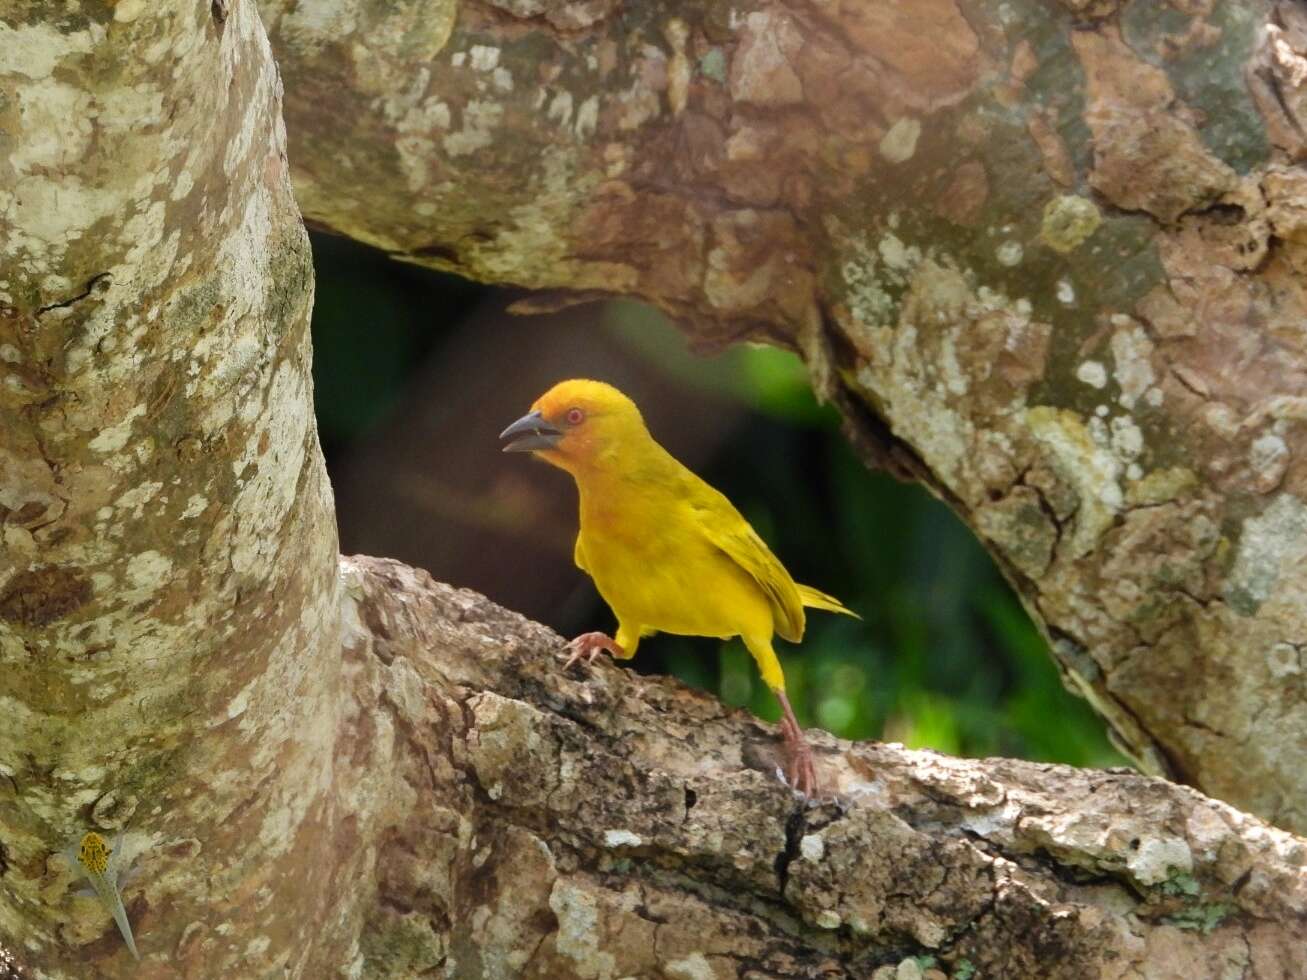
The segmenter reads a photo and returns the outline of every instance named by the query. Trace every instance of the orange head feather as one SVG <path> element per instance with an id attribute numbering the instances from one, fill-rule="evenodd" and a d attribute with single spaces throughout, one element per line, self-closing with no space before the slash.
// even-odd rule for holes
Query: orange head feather
<path id="1" fill-rule="evenodd" d="M 571 472 L 600 467 L 608 460 L 620 456 L 619 447 L 630 449 L 650 438 L 639 410 L 632 400 L 616 388 L 603 382 L 584 379 L 573 379 L 558 383 L 533 403 L 531 412 L 507 428 L 500 438 L 513 438 L 503 451 L 531 451 L 547 461 Z"/>

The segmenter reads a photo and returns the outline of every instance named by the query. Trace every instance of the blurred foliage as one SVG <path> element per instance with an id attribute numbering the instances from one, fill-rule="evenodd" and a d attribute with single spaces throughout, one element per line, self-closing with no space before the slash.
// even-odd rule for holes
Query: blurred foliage
<path id="1" fill-rule="evenodd" d="M 1125 762 L 1108 744 L 1099 718 L 1063 687 L 1041 637 L 979 543 L 948 508 L 923 490 L 866 470 L 839 435 L 836 413 L 815 403 L 798 358 L 773 348 L 740 345 L 712 358 L 697 357 L 659 314 L 637 303 L 613 303 L 606 309 L 604 327 L 682 386 L 714 392 L 748 406 L 747 421 L 700 474 L 732 499 L 797 579 L 837 595 L 864 618 L 860 621 L 814 611 L 802 647 L 777 644 L 799 720 L 852 739 L 879 738 L 966 756 L 998 754 L 1081 765 L 1116 765 Z M 402 266 L 334 239 L 314 238 L 320 278 L 314 320 L 319 425 L 329 451 L 365 434 L 394 402 L 419 357 L 439 357 L 439 339 L 426 323 L 432 294 L 441 295 L 442 319 L 451 324 L 483 294 L 481 288 Z M 662 635 L 644 642 L 633 665 L 645 673 L 667 672 L 771 721 L 778 717 L 777 707 L 740 642 Z M 596 598 L 574 627 L 611 629 L 614 621 Z"/>
<path id="2" fill-rule="evenodd" d="M 327 456 L 369 433 L 393 409 L 415 367 L 437 347 L 442 336 L 431 328 L 431 310 L 425 301 L 439 295 L 442 313 L 451 323 L 466 315 L 484 295 L 484 287 L 459 278 L 391 260 L 382 252 L 365 248 L 338 236 L 312 235 L 316 275 L 313 317 L 315 407 L 321 440 Z"/>

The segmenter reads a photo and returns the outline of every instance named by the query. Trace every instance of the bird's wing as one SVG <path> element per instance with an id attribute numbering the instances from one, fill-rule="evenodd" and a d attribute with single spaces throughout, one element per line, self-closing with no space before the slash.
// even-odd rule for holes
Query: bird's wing
<path id="1" fill-rule="evenodd" d="M 763 591 L 772 608 L 776 632 L 785 639 L 796 642 L 802 638 L 805 620 L 801 596 L 791 576 L 752 527 L 728 500 L 716 490 L 703 484 L 711 492 L 710 496 L 696 494 L 695 507 L 700 525 L 710 542 L 750 575 Z"/>

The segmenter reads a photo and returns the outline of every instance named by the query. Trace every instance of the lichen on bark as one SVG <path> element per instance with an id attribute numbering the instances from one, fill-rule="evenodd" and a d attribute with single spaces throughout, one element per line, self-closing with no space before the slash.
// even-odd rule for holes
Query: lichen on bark
<path id="1" fill-rule="evenodd" d="M 776 733 L 700 694 L 603 665 L 582 676 L 560 670 L 561 640 L 543 628 L 393 562 L 339 558 L 311 409 L 307 329 L 312 270 L 289 179 L 276 69 L 252 4 L 240 2 L 160 8 L 125 0 L 59 17 L 34 4 L 0 11 L 0 500 L 0 972 L 119 975 L 132 968 L 103 908 L 70 895 L 71 869 L 56 853 L 76 830 L 119 830 L 139 872 L 124 894 L 146 968 L 191 974 L 404 977 L 419 971 L 491 976 L 954 976 L 1303 975 L 1307 842 L 1183 787 L 1148 777 L 815 740 L 832 797 L 805 808 L 777 778 Z M 921 479 L 975 523 L 1050 634 L 1053 656 L 1143 761 L 1297 827 L 1302 818 L 1304 504 L 1302 319 L 1304 22 L 1291 6 L 1187 4 L 1187 25 L 1137 51 L 1148 25 L 1115 3 L 762 4 L 736 17 L 727 5 L 573 3 L 303 0 L 264 5 L 288 86 L 296 190 L 310 217 L 412 260 L 524 284 L 637 294 L 692 320 L 704 345 L 747 334 L 798 348 L 860 445 Z M 1231 91 L 1242 58 L 1273 156 L 1226 154 L 1193 103 Z M 1123 187 L 1120 161 L 1144 161 L 1149 180 L 1191 185 Z M 1178 169 L 1159 157 L 1143 120 L 1184 156 Z M 1221 85 L 1195 86 L 1192 58 L 1206 58 Z"/>
<path id="2" fill-rule="evenodd" d="M 143 953 L 182 968 L 303 969 L 302 932 L 329 899 L 314 888 L 322 870 L 301 856 L 336 818 L 328 791 L 337 669 L 327 651 L 335 616 L 335 539 L 311 409 L 307 323 L 313 282 L 307 239 L 290 193 L 275 67 L 254 7 L 237 3 L 220 20 L 208 4 L 153 8 L 125 0 L 63 20 L 38 7 L 6 5 L 0 29 L 0 114 L 7 137 L 0 151 L 0 375 L 0 503 L 4 514 L 0 567 L 0 833 L 7 860 L 0 888 L 0 935 L 50 976 L 85 976 L 90 961 L 109 971 L 128 958 L 101 905 L 73 898 L 71 869 L 55 854 L 85 829 L 122 830 L 142 875 L 125 897 Z M 267 918 L 269 906 L 299 903 L 306 920 Z"/>
<path id="3" fill-rule="evenodd" d="M 493 977 L 618 977 L 869 976 L 907 961 L 929 962 L 945 976 L 1118 977 L 1185 964 L 1198 977 L 1216 977 L 1228 962 L 1256 977 L 1303 969 L 1298 933 L 1307 914 L 1304 842 L 1181 787 L 1127 772 L 1095 773 L 1002 760 L 962 761 L 891 745 L 851 745 L 819 733 L 816 752 L 832 797 L 806 808 L 778 780 L 775 742 L 758 722 L 670 681 L 644 678 L 605 663 L 587 672 L 564 672 L 564 641 L 469 592 L 449 588 L 395 562 L 346 559 L 348 657 L 369 675 L 380 706 L 372 766 L 393 768 L 407 794 L 440 801 L 434 811 L 398 807 L 378 860 L 385 899 L 367 931 L 364 975 L 391 976 L 394 963 L 442 963 L 448 973 Z M 424 746 L 426 730 L 450 741 L 450 752 L 433 757 Z"/>

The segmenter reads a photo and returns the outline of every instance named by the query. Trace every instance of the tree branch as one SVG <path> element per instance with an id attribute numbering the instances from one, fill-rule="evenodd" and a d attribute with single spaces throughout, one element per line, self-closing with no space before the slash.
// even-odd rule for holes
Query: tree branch
<path id="1" fill-rule="evenodd" d="M 643 677 L 605 662 L 589 671 L 563 672 L 564 641 L 545 628 L 391 560 L 344 559 L 347 663 L 360 708 L 337 750 L 390 789 L 376 829 L 358 823 L 360 837 L 376 839 L 377 900 L 362 941 L 365 976 L 406 975 L 436 968 L 461 976 L 864 977 L 913 957 L 957 977 L 1110 977 L 1181 972 L 1191 976 L 1293 977 L 1306 971 L 1307 843 L 1178 785 L 1125 772 L 1094 772 L 1007 760 L 959 760 L 895 745 L 852 744 L 815 732 L 819 769 L 834 798 L 805 809 L 777 777 L 779 739 L 774 729 L 672 680 Z"/>

